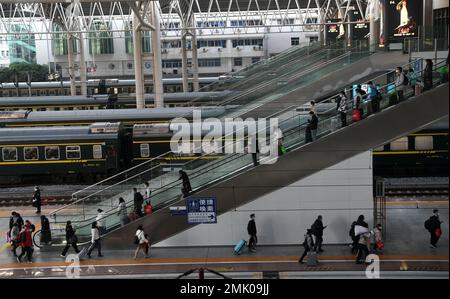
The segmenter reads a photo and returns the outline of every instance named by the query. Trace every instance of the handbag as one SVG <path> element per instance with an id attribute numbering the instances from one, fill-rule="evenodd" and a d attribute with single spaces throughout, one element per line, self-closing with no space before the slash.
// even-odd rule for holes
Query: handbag
<path id="1" fill-rule="evenodd" d="M 382 250 L 384 247 L 384 243 L 380 240 L 381 241 L 377 241 L 376 244 L 376 248 L 380 250 Z"/>
<path id="2" fill-rule="evenodd" d="M 77 243 L 78 239 L 76 235 L 74 235 L 69 238 L 69 242 L 70 244 Z"/>
<path id="3" fill-rule="evenodd" d="M 440 237 L 442 233 L 441 229 L 439 228 L 437 228 L 436 227 L 435 232 L 436 237 Z"/>

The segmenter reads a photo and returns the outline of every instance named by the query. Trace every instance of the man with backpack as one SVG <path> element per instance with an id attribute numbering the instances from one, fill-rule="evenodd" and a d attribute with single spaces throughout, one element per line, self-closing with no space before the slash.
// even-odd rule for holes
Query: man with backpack
<path id="1" fill-rule="evenodd" d="M 430 235 L 430 248 L 431 248 L 435 249 L 441 235 L 442 234 L 441 225 L 444 222 L 439 220 L 439 212 L 436 208 L 433 211 L 433 216 L 432 216 L 427 220 L 426 220 L 424 224 L 425 228 L 429 231 Z"/>

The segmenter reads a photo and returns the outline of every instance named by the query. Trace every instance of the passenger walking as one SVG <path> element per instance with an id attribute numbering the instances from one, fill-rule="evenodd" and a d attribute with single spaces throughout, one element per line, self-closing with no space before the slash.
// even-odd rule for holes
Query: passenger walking
<path id="1" fill-rule="evenodd" d="M 357 248 L 357 244 L 358 244 L 360 238 L 359 235 L 365 232 L 368 232 L 368 224 L 364 221 L 365 219 L 364 215 L 360 215 L 357 220 L 352 223 L 351 228 L 349 232 L 349 234 L 352 240 L 352 243 L 350 247 L 352 248 L 352 252 L 355 252 Z"/>
<path id="2" fill-rule="evenodd" d="M 404 100 L 405 79 L 405 75 L 404 75 L 402 67 L 397 67 L 395 76 L 396 76 L 395 84 L 398 100 L 398 102 L 400 102 Z"/>
<path id="3" fill-rule="evenodd" d="M 106 232 L 106 215 L 102 209 L 97 209 L 98 214 L 97 215 L 95 220 L 96 220 L 100 235 L 104 235 Z"/>
<path id="4" fill-rule="evenodd" d="M 313 141 L 317 139 L 317 138 L 318 119 L 316 115 L 313 111 L 309 111 L 310 119 L 308 119 L 308 125 L 310 129 L 311 135 L 311 140 Z"/>
<path id="5" fill-rule="evenodd" d="M 423 72 L 423 81 L 424 87 L 423 91 L 429 90 L 432 89 L 433 85 L 433 63 L 431 59 L 426 59 L 426 64 L 425 68 Z"/>
<path id="6" fill-rule="evenodd" d="M 323 252 L 322 247 L 323 237 L 323 233 L 324 229 L 328 226 L 324 226 L 323 224 L 322 217 L 320 214 L 311 227 L 311 231 L 312 233 L 315 237 L 315 244 L 314 251 L 318 252 L 316 253 Z"/>
<path id="7" fill-rule="evenodd" d="M 357 253 L 356 262 L 357 264 L 361 264 L 365 263 L 367 255 L 369 254 L 370 242 L 370 232 L 366 232 L 359 235 L 359 239 L 357 245 Z"/>
<path id="8" fill-rule="evenodd" d="M 18 224 L 19 228 L 19 230 L 21 230 L 24 223 L 23 219 L 20 214 L 14 211 L 11 214 L 9 222 L 9 235 L 11 231 L 16 223 Z"/>
<path id="9" fill-rule="evenodd" d="M 32 233 L 33 233 L 35 229 L 33 224 L 28 220 L 26 220 L 22 230 L 19 234 L 20 245 L 22 248 L 21 254 L 17 257 L 17 261 L 21 264 L 21 260 L 26 254 L 27 258 L 27 263 L 32 263 L 33 246 L 32 237 Z"/>
<path id="10" fill-rule="evenodd" d="M 257 236 L 257 232 L 255 220 L 255 214 L 251 214 L 250 217 L 250 219 L 247 226 L 247 231 L 250 237 L 249 239 L 248 246 L 250 252 L 256 252 Z"/>
<path id="11" fill-rule="evenodd" d="M 425 228 L 429 231 L 430 235 L 430 248 L 434 248 L 433 249 L 437 248 L 437 243 L 439 239 L 442 234 L 441 225 L 444 222 L 440 220 L 439 215 L 439 211 L 436 209 L 433 210 L 433 215 L 426 221 L 425 222 Z"/>
<path id="12" fill-rule="evenodd" d="M 37 208 L 36 214 L 42 213 L 41 212 L 41 197 L 40 190 L 38 186 L 35 186 L 33 198 L 32 202 L 32 206 Z"/>
<path id="13" fill-rule="evenodd" d="M 314 250 L 314 243 L 311 229 L 307 229 L 307 231 L 305 235 L 304 236 L 304 240 L 302 244 L 304 248 L 304 251 L 300 258 L 298 262 L 302 264 L 304 263 L 303 260 L 307 255 L 308 253 L 309 252 Z"/>
<path id="14" fill-rule="evenodd" d="M 340 115 L 341 123 L 341 127 L 343 127 L 347 126 L 347 98 L 344 91 L 341 91 L 339 97 L 340 97 L 337 109 Z"/>
<path id="15" fill-rule="evenodd" d="M 65 230 L 66 234 L 66 245 L 63 250 L 61 254 L 61 257 L 65 257 L 70 247 L 71 245 L 77 254 L 80 252 L 77 246 L 77 243 L 78 239 L 75 233 L 76 231 L 72 226 L 71 221 L 67 221 Z"/>
<path id="16" fill-rule="evenodd" d="M 134 210 L 136 214 L 140 217 L 144 216 L 143 215 L 142 210 L 142 206 L 144 201 L 143 197 L 141 193 L 137 191 L 137 188 L 133 188 L 134 196 Z"/>
<path id="17" fill-rule="evenodd" d="M 41 215 L 41 229 L 40 240 L 41 244 L 49 244 L 51 241 L 51 232 L 50 225 L 49 221 L 47 217 L 43 215 Z"/>
<path id="18" fill-rule="evenodd" d="M 103 255 L 101 253 L 101 242 L 99 230 L 96 222 L 95 220 L 92 224 L 91 231 L 91 244 L 88 250 L 87 254 L 88 258 L 91 258 L 91 253 L 93 250 L 93 249 L 97 248 L 98 252 L 98 257 L 103 257 Z"/>
<path id="19" fill-rule="evenodd" d="M 16 248 L 20 246 L 20 242 L 19 235 L 21 230 L 21 226 L 16 221 L 10 231 L 10 239 L 12 252 L 15 257 L 17 257 L 17 255 Z"/>
<path id="20" fill-rule="evenodd" d="M 134 259 L 137 259 L 137 256 L 140 250 L 142 250 L 145 255 L 146 258 L 148 258 L 148 249 L 146 252 L 146 248 L 149 242 L 145 236 L 144 230 L 142 225 L 139 225 L 135 234 L 135 244 L 138 245 L 135 252 L 134 257 Z"/>
<path id="21" fill-rule="evenodd" d="M 384 248 L 384 244 L 382 238 L 382 228 L 381 224 L 377 224 L 373 230 L 372 229 L 371 235 L 373 235 L 374 239 L 374 243 L 373 247 L 374 251 L 380 251 Z"/>
<path id="22" fill-rule="evenodd" d="M 189 195 L 192 190 L 192 189 L 189 178 L 186 172 L 182 170 L 180 170 L 179 172 L 180 178 L 179 176 L 179 180 L 182 180 L 182 193 L 184 197 L 190 196 Z"/>
<path id="23" fill-rule="evenodd" d="M 121 227 L 125 226 L 128 222 L 128 218 L 127 209 L 125 201 L 121 196 L 119 199 L 119 204 L 117 210 L 117 215 L 119 216 L 120 224 L 121 222 Z"/>

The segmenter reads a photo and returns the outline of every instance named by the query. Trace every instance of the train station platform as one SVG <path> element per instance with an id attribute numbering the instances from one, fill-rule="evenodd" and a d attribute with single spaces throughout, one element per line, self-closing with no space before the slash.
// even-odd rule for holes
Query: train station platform
<path id="1" fill-rule="evenodd" d="M 144 258 L 142 254 L 134 260 L 134 249 L 124 250 L 102 250 L 104 257 L 98 258 L 96 250 L 92 254 L 92 259 L 84 259 L 80 261 L 80 278 L 175 278 L 188 271 L 199 268 L 211 269 L 231 278 L 365 278 L 366 265 L 357 265 L 348 244 L 330 245 L 325 244 L 317 266 L 308 266 L 297 262 L 303 250 L 300 245 L 258 246 L 257 253 L 251 253 L 246 250 L 240 256 L 234 255 L 232 246 L 178 247 L 151 247 L 149 258 Z M 380 255 L 380 278 L 449 278 L 449 253 L 448 224 L 449 220 L 448 199 L 431 199 L 424 200 L 395 200 L 388 202 L 387 237 L 384 250 Z M 18 263 L 6 246 L 3 237 L 0 243 L 0 278 L 66 278 L 66 268 L 71 265 L 55 251 L 43 252 L 36 248 L 34 254 L 33 263 Z M 423 221 L 433 208 L 438 208 L 443 222 L 443 234 L 436 249 L 429 248 L 427 232 L 423 228 Z M 37 224 L 37 217 L 28 208 L 22 214 Z M 0 220 L 2 235 L 7 228 L 5 215 L 3 210 Z M 207 278 L 221 278 L 211 273 L 204 276 Z M 299 228 L 299 244 L 303 237 L 303 230 Z M 188 278 L 198 278 L 198 272 L 188 275 Z M 133 243 L 133 235 L 123 242 Z M 72 248 L 69 253 L 73 253 Z"/>

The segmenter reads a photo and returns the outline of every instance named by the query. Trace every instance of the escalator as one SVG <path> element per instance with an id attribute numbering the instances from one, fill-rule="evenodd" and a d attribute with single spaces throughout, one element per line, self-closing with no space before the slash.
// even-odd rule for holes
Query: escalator
<path id="1" fill-rule="evenodd" d="M 323 121 L 318 133 L 319 139 L 311 143 L 305 144 L 303 132 L 304 127 L 288 130 L 285 135 L 289 152 L 279 158 L 275 164 L 254 167 L 250 155 L 234 155 L 228 156 L 220 162 L 217 168 L 207 168 L 191 174 L 191 181 L 196 189 L 195 196 L 216 197 L 219 215 L 299 180 L 356 155 L 391 141 L 448 116 L 449 100 L 449 87 L 446 83 L 422 94 L 390 107 L 388 103 L 382 104 L 382 111 L 369 116 L 363 120 L 343 128 L 338 128 L 333 125 L 337 120 L 337 115 Z M 135 232 L 137 225 L 142 224 L 145 230 L 151 233 L 153 243 L 161 241 L 193 226 L 186 224 L 186 218 L 171 216 L 168 206 L 175 206 L 184 205 L 184 201 L 175 197 L 166 202 L 166 206 L 158 210 L 151 215 L 140 219 L 122 228 L 111 231 L 105 239 L 105 243 L 108 248 L 130 248 L 130 242 L 126 242 Z M 170 199 L 169 193 L 166 188 L 166 194 Z M 173 189 L 180 186 L 172 186 Z"/>
<path id="2" fill-rule="evenodd" d="M 391 102 L 392 95 L 387 87 L 393 83 L 389 81 L 383 88 L 384 97 L 380 106 L 381 111 L 368 117 L 362 121 L 345 128 L 339 128 L 338 116 L 334 113 L 321 120 L 318 132 L 319 140 L 305 145 L 306 125 L 300 114 L 284 118 L 280 124 L 284 137 L 284 144 L 290 152 L 273 165 L 264 165 L 254 168 L 250 154 L 230 154 L 216 160 L 210 161 L 199 158 L 184 164 L 182 168 L 189 172 L 196 196 L 215 195 L 218 200 L 219 214 L 290 183 L 359 153 L 378 146 L 440 118 L 448 115 L 448 84 L 442 85 L 417 97 L 406 94 L 408 100 L 398 104 Z M 93 217 L 84 213 L 94 198 L 104 196 L 106 200 L 114 198 L 108 192 L 114 188 L 118 190 L 128 190 L 144 181 L 157 179 L 160 185 L 154 192 L 151 203 L 158 209 L 150 217 L 146 217 L 122 228 L 118 228 L 118 217 L 113 208 L 109 212 L 106 221 L 109 233 L 105 240 L 111 247 L 129 246 L 128 242 L 121 242 L 141 222 L 152 234 L 152 240 L 157 242 L 187 227 L 183 218 L 170 217 L 168 207 L 172 205 L 183 205 L 184 200 L 180 200 L 180 183 L 174 175 L 166 170 L 171 165 L 161 165 L 156 163 L 147 165 L 148 169 L 117 184 L 109 185 L 92 196 L 73 207 L 76 212 L 85 215 L 78 223 L 78 231 L 81 237 L 88 238 Z M 55 219 L 52 228 L 56 236 L 62 228 L 63 221 Z M 127 205 L 131 211 L 132 202 Z M 302 165 L 301 170 L 295 165 Z M 170 225 L 163 224 L 170 220 Z M 256 186 L 250 188 L 245 186 Z"/>

